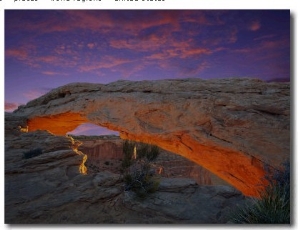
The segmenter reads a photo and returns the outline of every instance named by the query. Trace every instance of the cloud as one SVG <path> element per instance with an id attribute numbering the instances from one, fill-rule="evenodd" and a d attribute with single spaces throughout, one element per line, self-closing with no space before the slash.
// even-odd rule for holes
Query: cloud
<path id="1" fill-rule="evenodd" d="M 22 94 L 27 98 L 27 99 L 32 100 L 37 98 L 47 93 L 49 91 L 45 88 L 41 88 L 43 89 L 33 89 L 28 91 Z"/>
<path id="2" fill-rule="evenodd" d="M 230 31 L 229 33 L 228 40 L 229 43 L 235 43 L 237 41 L 237 37 L 238 29 L 235 27 L 233 27 Z"/>
<path id="3" fill-rule="evenodd" d="M 265 36 L 265 38 L 262 38 L 258 39 L 259 43 L 254 43 L 253 45 L 242 48 L 237 48 L 228 50 L 229 52 L 245 54 L 251 55 L 251 57 L 257 60 L 259 60 L 263 59 L 267 57 L 271 59 L 279 55 L 284 50 L 289 50 L 290 43 L 289 40 L 285 39 L 280 39 L 276 40 L 264 39 L 266 38 L 270 38 L 273 36 Z M 285 48 L 287 49 L 282 49 Z"/>
<path id="4" fill-rule="evenodd" d="M 21 44 L 19 49 L 15 50 L 8 50 L 7 55 L 15 58 L 34 68 L 44 69 L 44 66 L 51 67 L 74 68 L 82 72 L 90 72 L 105 68 L 111 68 L 118 67 L 125 75 L 129 76 L 128 72 L 134 72 L 152 64 L 156 60 L 161 60 L 175 58 L 185 59 L 193 57 L 199 57 L 203 55 L 210 55 L 212 52 L 209 47 L 198 44 L 197 37 L 203 30 L 193 29 L 194 37 L 190 38 L 186 34 L 189 30 L 185 26 L 191 24 L 201 26 L 219 25 L 223 23 L 220 19 L 222 12 L 206 11 L 188 11 L 168 10 L 148 11 L 150 10 L 132 11 L 122 11 L 90 10 L 88 11 L 74 10 L 68 11 L 32 11 L 32 17 L 41 17 L 34 25 L 29 25 L 29 19 L 25 18 L 21 30 L 35 31 L 33 34 L 53 33 L 53 39 L 50 39 L 42 44 L 36 44 L 36 49 L 31 49 L 24 44 Z M 81 35 L 71 39 L 69 43 L 63 42 L 56 43 L 55 47 L 51 49 L 52 44 L 59 36 L 54 35 L 56 33 L 63 33 L 67 31 L 71 33 L 76 30 L 76 35 L 80 29 Z M 138 60 L 142 64 L 137 68 L 132 71 L 119 67 L 125 64 L 134 62 Z M 228 42 L 235 42 L 237 31 L 231 28 L 230 31 L 225 31 Z M 56 71 L 43 71 L 42 73 L 46 75 L 56 75 Z M 14 20 L 10 19 L 13 22 L 18 23 L 16 19 L 22 15 L 16 14 Z M 90 38 L 98 37 L 97 41 Z M 28 43 L 34 43 L 35 39 Z M 94 53 L 97 49 L 98 53 Z M 107 43 L 109 47 L 105 46 Z"/>
<path id="5" fill-rule="evenodd" d="M 254 41 L 263 40 L 272 39 L 276 37 L 276 35 L 274 34 L 267 34 L 269 35 L 265 35 L 258 37 L 257 37 L 253 39 Z"/>
<path id="6" fill-rule="evenodd" d="M 41 62 L 50 63 L 55 63 L 57 59 L 57 58 L 56 56 L 46 55 L 48 56 L 44 56 L 36 57 L 36 60 Z"/>
<path id="7" fill-rule="evenodd" d="M 64 73 L 52 71 L 43 71 L 42 74 L 52 76 L 68 76 L 69 74 L 68 73 Z"/>
<path id="8" fill-rule="evenodd" d="M 151 28 L 156 28 L 168 26 L 173 32 L 181 29 L 184 23 L 192 23 L 200 25 L 217 25 L 223 23 L 220 18 L 222 11 L 217 12 L 217 11 L 177 10 L 138 10 L 136 11 L 128 10 L 55 10 L 49 11 L 39 10 L 29 12 L 12 11 L 6 13 L 6 27 L 11 29 L 7 32 L 14 33 L 18 31 L 34 31 L 31 36 L 36 36 L 47 33 L 60 33 L 71 32 L 76 30 L 89 31 L 105 34 L 110 33 L 117 34 L 121 32 L 124 34 L 136 36 L 141 32 Z"/>
<path id="9" fill-rule="evenodd" d="M 151 39 L 145 40 L 140 40 L 137 38 L 131 38 L 122 40 L 118 39 L 114 39 L 109 41 L 110 46 L 113 48 L 120 49 L 124 49 L 133 50 L 138 52 L 143 51 L 152 51 L 158 49 L 165 43 L 163 39 L 164 38 L 155 38 L 155 34 Z"/>
<path id="10" fill-rule="evenodd" d="M 253 49 L 249 48 L 240 48 L 238 49 L 232 49 L 231 52 L 236 53 L 246 54 L 247 53 L 253 53 Z"/>
<path id="11" fill-rule="evenodd" d="M 6 13 L 6 34 L 16 34 L 23 37 L 15 44 L 7 42 L 5 55 L 10 60 L 15 59 L 45 75 L 52 76 L 67 76 L 66 71 L 79 71 L 80 78 L 85 72 L 89 76 L 109 76 L 112 72 L 116 76 L 127 78 L 131 76 L 140 76 L 152 68 L 161 72 L 165 69 L 170 76 L 176 71 L 181 74 L 197 74 L 212 66 L 208 65 L 216 62 L 209 58 L 221 60 L 221 56 L 226 56 L 222 60 L 232 58 L 236 60 L 242 58 L 255 62 L 260 58 L 265 59 L 277 58 L 280 54 L 280 44 L 275 41 L 277 34 L 270 29 L 270 34 L 258 33 L 251 34 L 258 37 L 247 39 L 247 44 L 243 40 L 244 30 L 256 31 L 261 30 L 262 21 L 253 11 L 167 10 L 140 10 L 136 11 L 128 10 L 77 10 L 55 11 L 13 11 L 13 16 L 7 17 L 11 12 Z M 34 93 L 27 93 L 29 97 L 34 98 Z"/>
<path id="12" fill-rule="evenodd" d="M 87 46 L 89 49 L 94 49 L 96 47 L 96 43 L 88 43 Z"/>
<path id="13" fill-rule="evenodd" d="M 210 65 L 207 61 L 204 61 L 200 62 L 187 64 L 183 63 L 178 65 L 178 68 L 180 72 L 182 77 L 193 76 L 197 75 L 207 69 L 211 67 L 211 63 Z"/>
<path id="14" fill-rule="evenodd" d="M 257 20 L 252 22 L 251 23 L 249 27 L 249 30 L 254 31 L 256 31 L 260 29 L 261 27 L 261 23 Z"/>
<path id="15" fill-rule="evenodd" d="M 28 54 L 26 50 L 22 49 L 9 49 L 5 51 L 5 56 L 7 57 L 11 57 L 21 60 L 25 60 L 28 56 Z"/>
<path id="16" fill-rule="evenodd" d="M 63 47 L 57 48 L 52 51 L 46 53 L 42 52 L 42 48 L 45 44 L 39 46 L 37 43 L 35 46 L 25 44 L 21 44 L 18 49 L 12 48 L 14 49 L 6 48 L 5 53 L 6 58 L 14 58 L 19 61 L 33 68 L 43 68 L 44 64 L 55 66 L 66 67 L 73 67 L 78 65 L 78 59 L 79 54 L 74 51 L 70 51 L 69 47 L 62 53 Z M 40 50 L 39 52 L 36 50 Z M 48 45 L 50 44 L 45 43 Z"/>
<path id="17" fill-rule="evenodd" d="M 97 61 L 87 62 L 80 66 L 79 67 L 79 71 L 84 72 L 88 72 L 104 68 L 110 68 L 117 67 L 117 66 L 132 62 L 132 60 L 113 56 L 104 56 L 101 60 Z"/>
<path id="18" fill-rule="evenodd" d="M 203 55 L 206 54 L 204 55 L 212 54 L 212 51 L 206 48 L 193 48 L 185 50 L 184 50 L 180 56 L 181 58 L 185 58 L 193 56 Z"/>
<path id="19" fill-rule="evenodd" d="M 17 103 L 5 102 L 5 111 L 7 112 L 11 112 L 18 108 L 19 104 Z"/>
<path id="20" fill-rule="evenodd" d="M 77 29 L 95 31 L 104 33 L 112 30 L 119 29 L 126 33 L 135 33 L 140 30 L 155 26 L 159 26 L 169 24 L 176 26 L 178 25 L 178 18 L 181 12 L 177 11 L 146 11 L 148 10 L 138 11 L 124 10 L 120 11 L 102 10 L 77 10 L 59 11 L 54 10 L 52 11 L 31 11 L 31 17 L 23 17 L 23 12 L 9 12 L 6 14 L 15 14 L 7 18 L 13 18 L 6 22 L 13 30 L 12 32 L 16 30 L 23 31 L 35 31 L 40 34 L 44 33 L 63 32 L 72 31 Z M 36 17 L 40 20 L 35 20 L 35 23 L 32 23 L 32 17 Z M 22 25 L 18 22 L 22 19 Z"/>

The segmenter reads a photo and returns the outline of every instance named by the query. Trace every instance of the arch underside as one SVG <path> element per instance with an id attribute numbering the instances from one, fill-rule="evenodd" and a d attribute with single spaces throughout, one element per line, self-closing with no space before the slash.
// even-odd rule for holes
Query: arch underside
<path id="1" fill-rule="evenodd" d="M 135 134 L 119 126 L 110 123 L 100 124 L 95 125 L 100 125 L 109 129 L 120 132 L 121 138 L 142 142 L 154 144 L 164 149 L 180 155 L 204 167 L 223 179 L 248 196 L 258 196 L 261 189 L 266 185 L 266 181 L 264 179 L 265 174 L 264 165 L 257 159 L 241 152 L 231 150 L 232 149 L 214 145 L 205 145 L 194 139 L 188 132 L 182 131 L 172 132 L 174 133 L 166 135 L 148 134 Z M 56 135 L 63 135 L 73 130 L 78 126 L 84 123 L 94 123 L 80 113 L 67 112 L 49 116 L 35 117 L 28 120 L 28 131 L 42 130 L 46 130 Z"/>

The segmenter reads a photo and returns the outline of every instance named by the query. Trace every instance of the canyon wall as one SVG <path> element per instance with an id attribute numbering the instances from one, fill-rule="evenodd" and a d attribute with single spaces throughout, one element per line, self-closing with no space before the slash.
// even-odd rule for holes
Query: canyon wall
<path id="1" fill-rule="evenodd" d="M 123 157 L 123 140 L 117 136 L 100 136 L 96 138 L 95 137 L 81 136 L 73 136 L 74 139 L 82 142 L 78 149 L 82 152 L 87 155 L 87 160 L 85 164 L 88 168 L 88 172 L 98 172 L 106 170 L 115 173 L 120 173 L 121 165 Z M 200 185 L 228 185 L 227 183 L 216 176 L 209 171 L 193 162 L 181 156 L 159 148 L 160 153 L 156 160 L 152 163 L 160 176 L 168 178 L 192 178 Z"/>
<path id="2" fill-rule="evenodd" d="M 30 102 L 26 106 L 21 106 L 13 113 L 27 117 L 28 130 L 32 131 L 40 129 L 45 129 L 57 135 L 64 135 L 83 123 L 90 122 L 120 132 L 120 138 L 155 144 L 164 149 L 178 154 L 204 167 L 220 177 L 247 195 L 258 196 L 260 191 L 267 183 L 264 179 L 266 173 L 265 169 L 266 165 L 273 169 L 278 169 L 285 160 L 289 159 L 290 151 L 290 83 L 268 83 L 254 79 L 220 79 L 212 80 L 190 79 L 179 79 L 177 80 L 143 81 L 136 82 L 126 81 L 118 81 L 106 85 L 100 84 L 78 83 L 69 84 L 53 90 L 45 95 Z"/>

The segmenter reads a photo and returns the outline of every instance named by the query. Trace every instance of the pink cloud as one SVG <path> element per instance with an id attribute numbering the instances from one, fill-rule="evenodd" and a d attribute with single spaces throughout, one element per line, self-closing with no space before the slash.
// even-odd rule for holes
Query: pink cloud
<path id="1" fill-rule="evenodd" d="M 158 49 L 162 44 L 166 44 L 165 43 L 162 37 L 160 40 L 159 38 L 155 39 L 153 35 L 153 38 L 148 40 L 139 40 L 136 38 L 129 39 L 123 40 L 112 40 L 109 42 L 111 47 L 118 49 L 126 49 L 138 51 L 152 51 Z"/>
<path id="2" fill-rule="evenodd" d="M 217 20 L 218 16 L 211 16 L 217 13 L 210 12 L 209 20 L 205 12 L 196 11 L 161 10 L 155 11 L 136 11 L 134 17 L 132 17 L 132 12 L 124 10 L 125 11 L 119 11 L 118 14 L 105 10 L 101 11 L 95 10 L 70 10 L 68 11 L 54 11 L 47 14 L 47 20 L 38 20 L 34 23 L 24 20 L 22 23 L 22 27 L 17 23 L 11 26 L 18 30 L 36 31 L 38 33 L 42 33 L 63 32 L 81 29 L 106 33 L 110 32 L 113 30 L 128 34 L 136 35 L 141 31 L 153 27 L 157 27 L 169 25 L 173 31 L 180 30 L 180 22 L 193 22 L 198 24 L 209 25 L 216 24 L 216 22 L 220 23 L 220 20 Z M 120 17 L 117 17 L 119 13 Z"/>
<path id="3" fill-rule="evenodd" d="M 231 29 L 229 33 L 228 40 L 229 43 L 235 43 L 237 41 L 237 37 L 238 29 L 235 27 Z"/>
<path id="4" fill-rule="evenodd" d="M 178 31 L 181 22 L 191 22 L 191 13 L 193 15 L 195 23 L 209 25 L 209 21 L 204 13 L 197 11 L 137 11 L 138 16 L 133 17 L 129 11 L 120 11 L 123 17 L 118 17 L 109 11 L 91 11 L 72 10 L 70 11 L 53 11 L 53 14 L 64 14 L 64 20 L 51 17 L 46 20 L 38 21 L 33 25 L 24 24 L 24 28 L 19 29 L 33 30 L 39 33 L 60 32 L 78 29 L 90 30 L 102 33 L 113 33 L 113 38 L 118 37 L 117 34 L 122 34 L 123 38 L 117 39 L 107 39 L 111 48 L 120 49 L 126 49 L 140 53 L 141 51 L 150 52 L 154 54 L 146 54 L 139 60 L 144 64 L 140 66 L 147 66 L 150 60 L 158 60 L 174 58 L 188 58 L 194 56 L 212 54 L 208 48 L 196 46 L 194 41 L 190 40 L 186 41 L 176 41 L 172 34 L 174 31 Z M 8 50 L 7 55 L 13 57 L 18 57 L 19 60 L 32 67 L 36 68 L 40 68 L 45 64 L 62 67 L 73 67 L 82 72 L 86 72 L 98 70 L 104 68 L 110 68 L 136 61 L 127 58 L 111 57 L 101 57 L 99 61 L 98 55 L 92 52 L 97 49 L 102 52 L 100 45 L 95 42 L 83 42 L 79 40 L 69 44 L 65 43 L 59 44 L 50 52 L 42 55 L 24 45 L 18 50 Z M 155 28 L 155 33 L 143 33 L 144 29 Z M 46 75 L 55 75 L 58 73 L 51 71 L 43 71 L 42 73 Z M 131 71 L 135 72 L 139 67 Z M 84 47 L 90 48 L 85 50 Z M 127 68 L 119 68 L 123 70 Z M 129 71 L 125 70 L 126 74 Z"/>
<path id="5" fill-rule="evenodd" d="M 178 12 L 174 11 L 153 11 L 148 15 L 144 15 L 144 12 L 137 12 L 135 13 L 140 14 L 139 17 L 127 17 L 127 20 L 120 19 L 114 15 L 109 11 L 105 11 L 90 10 L 86 11 L 80 10 L 72 10 L 68 11 L 64 11 L 63 19 L 62 21 L 62 17 L 56 17 L 53 15 L 53 17 L 49 17 L 48 20 L 38 21 L 34 24 L 24 21 L 21 29 L 18 25 L 14 25 L 19 29 L 24 30 L 31 30 L 36 31 L 39 33 L 44 33 L 59 32 L 70 31 L 76 29 L 82 29 L 94 31 L 109 32 L 113 29 L 122 29 L 122 32 L 132 33 L 147 28 L 154 26 L 158 26 L 168 24 L 178 24 L 178 20 L 177 18 Z M 128 11 L 120 11 L 119 14 L 128 15 Z M 59 11 L 55 11 L 52 13 L 63 14 Z M 151 20 L 148 19 L 151 17 Z"/>
<path id="6" fill-rule="evenodd" d="M 16 58 L 20 60 L 23 60 L 27 58 L 28 56 L 28 54 L 26 50 L 22 49 L 9 49 L 5 51 L 6 58 L 7 57 L 12 57 Z"/>
<path id="7" fill-rule="evenodd" d="M 213 53 L 227 50 L 230 48 L 226 48 L 221 46 L 222 47 L 218 47 L 212 50 Z"/>
<path id="8" fill-rule="evenodd" d="M 160 49 L 156 52 L 147 57 L 147 59 L 152 60 L 163 60 L 173 58 L 179 58 L 183 59 L 188 58 L 199 55 L 208 55 L 213 53 L 210 49 L 193 45 L 192 41 L 180 42 L 174 41 L 170 41 L 168 46 L 166 48 Z"/>
<path id="9" fill-rule="evenodd" d="M 260 29 L 261 27 L 261 23 L 257 20 L 252 22 L 251 23 L 249 27 L 249 30 L 254 31 L 256 31 Z"/>
<path id="10" fill-rule="evenodd" d="M 259 59 L 268 56 L 268 58 L 272 58 L 272 54 L 274 58 L 277 55 L 274 53 L 278 53 L 279 56 L 279 51 L 284 47 L 288 47 L 289 45 L 289 41 L 287 40 L 276 40 L 258 39 L 262 41 L 256 45 L 258 46 L 251 47 L 247 47 L 238 49 L 232 49 L 228 51 L 235 53 L 240 53 L 252 55 L 254 56 L 255 54 L 256 58 L 254 59 Z"/>
<path id="11" fill-rule="evenodd" d="M 244 53 L 249 53 L 253 52 L 253 49 L 249 48 L 242 48 L 240 49 L 233 49 L 232 52 L 237 53 L 241 53 L 246 54 Z"/>
<path id="12" fill-rule="evenodd" d="M 96 43 L 88 43 L 87 46 L 89 49 L 92 49 L 96 47 Z"/>
<path id="13" fill-rule="evenodd" d="M 206 61 L 199 63 L 196 67 L 192 68 L 184 68 L 184 67 L 180 69 L 181 73 L 183 76 L 184 78 L 187 75 L 195 75 L 200 73 L 206 69 L 211 67 L 211 65 Z"/>
<path id="14" fill-rule="evenodd" d="M 115 26 L 113 21 L 109 13 L 109 11 L 95 11 L 91 10 L 87 11 L 77 10 L 73 10 L 69 11 L 66 11 L 67 15 L 67 19 L 70 19 L 64 22 L 65 26 L 69 28 L 69 30 L 80 28 L 82 29 L 95 30 L 104 29 L 110 28 Z"/>
<path id="15" fill-rule="evenodd" d="M 52 55 L 52 54 L 44 56 L 31 56 L 30 59 L 26 60 L 27 64 L 33 67 L 40 67 L 44 64 L 63 67 L 72 67 L 77 66 L 79 65 L 79 61 L 77 57 L 77 54 L 73 53 L 73 55 L 69 55 L 71 56 L 67 58 L 62 55 Z M 65 75 L 67 74 L 62 74 Z"/>
<path id="16" fill-rule="evenodd" d="M 277 35 L 273 34 L 268 34 L 270 35 L 266 35 L 258 37 L 253 39 L 254 41 L 261 40 L 272 39 Z"/>
<path id="17" fill-rule="evenodd" d="M 184 50 L 182 53 L 180 57 L 183 58 L 191 57 L 192 56 L 206 54 L 206 55 L 208 54 L 212 54 L 212 51 L 206 48 L 190 48 L 192 49 Z"/>
<path id="18" fill-rule="evenodd" d="M 11 112 L 18 108 L 19 104 L 17 103 L 5 102 L 5 111 L 7 112 Z"/>
<path id="19" fill-rule="evenodd" d="M 38 90 L 32 90 L 28 91 L 23 94 L 27 99 L 32 100 L 37 98 L 43 95 L 45 92 L 42 92 Z"/>
<path id="20" fill-rule="evenodd" d="M 261 47 L 261 48 L 266 49 L 271 49 L 276 48 L 280 46 L 284 45 L 284 41 L 280 40 L 282 41 L 276 40 L 277 41 L 273 41 L 267 40 L 269 41 L 263 41 L 260 43 Z"/>
<path id="21" fill-rule="evenodd" d="M 79 70 L 83 72 L 87 72 L 99 69 L 106 68 L 110 68 L 114 67 L 127 63 L 132 62 L 132 60 L 128 59 L 121 58 L 112 56 L 106 56 L 101 59 L 103 60 L 98 61 L 94 61 L 89 63 L 85 63 L 85 64 L 80 66 L 79 69 Z"/>
<path id="22" fill-rule="evenodd" d="M 41 56 L 36 58 L 37 60 L 43 62 L 48 63 L 52 63 L 56 62 L 57 58 L 58 57 L 49 55 L 47 56 Z"/>
<path id="23" fill-rule="evenodd" d="M 51 71 L 44 71 L 41 73 L 45 75 L 56 76 L 63 76 L 61 75 L 65 76 L 70 75 L 68 73 L 64 73 Z"/>

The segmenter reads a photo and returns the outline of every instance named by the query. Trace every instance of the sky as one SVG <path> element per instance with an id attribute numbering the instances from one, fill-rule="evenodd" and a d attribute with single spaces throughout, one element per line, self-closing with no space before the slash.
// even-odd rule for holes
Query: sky
<path id="1" fill-rule="evenodd" d="M 109 83 L 121 79 L 137 81 L 142 80 L 150 80 L 188 78 L 198 78 L 207 79 L 237 77 L 246 77 L 259 78 L 266 81 L 290 81 L 290 10 L 284 10 L 5 10 L 4 20 L 5 30 L 5 111 L 12 111 L 21 105 L 48 92 L 52 89 L 73 82 Z M 111 134 L 107 130 L 98 131 L 96 126 L 89 124 L 75 129 L 74 134 L 94 134 L 98 132 L 104 134 Z"/>

